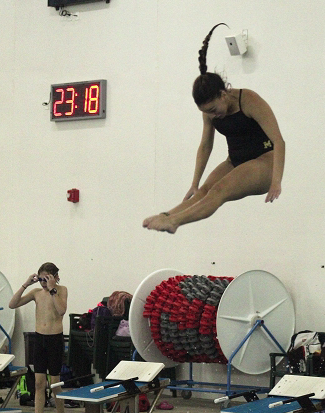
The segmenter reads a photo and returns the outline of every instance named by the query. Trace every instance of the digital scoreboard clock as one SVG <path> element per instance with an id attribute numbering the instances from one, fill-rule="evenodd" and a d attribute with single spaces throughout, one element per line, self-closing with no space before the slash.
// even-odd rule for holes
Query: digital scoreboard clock
<path id="1" fill-rule="evenodd" d="M 106 118 L 106 95 L 107 81 L 102 79 L 100 80 L 76 82 L 51 85 L 51 121 L 65 121 L 74 120 L 97 119 L 101 119 Z"/>

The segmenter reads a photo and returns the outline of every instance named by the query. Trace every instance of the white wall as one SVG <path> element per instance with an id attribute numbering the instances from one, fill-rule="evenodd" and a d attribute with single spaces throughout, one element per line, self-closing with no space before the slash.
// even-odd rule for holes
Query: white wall
<path id="1" fill-rule="evenodd" d="M 0 270 L 9 279 L 14 292 L 44 261 L 53 261 L 60 269 L 62 283 L 69 288 L 69 312 L 83 312 L 95 306 L 100 299 L 119 288 L 133 293 L 143 277 L 160 268 L 171 267 L 189 274 L 204 274 L 236 276 L 250 269 L 262 269 L 272 273 L 282 280 L 294 299 L 296 310 L 296 329 L 323 330 L 324 254 L 324 104 L 325 92 L 324 71 L 325 5 L 323 0 L 302 1 L 292 0 L 205 0 L 200 2 L 193 0 L 115 0 L 71 7 L 71 11 L 79 11 L 80 20 L 70 22 L 40 0 L 19 1 L 0 2 L 1 50 L 0 146 L 1 150 Z M 211 40 L 208 56 L 209 70 L 224 71 L 234 88 L 252 88 L 270 103 L 278 119 L 287 147 L 287 158 L 281 198 L 272 204 L 264 204 L 264 196 L 253 197 L 225 205 L 210 219 L 179 228 L 175 235 L 145 231 L 140 225 L 146 216 L 168 209 L 180 201 L 190 187 L 196 151 L 201 135 L 201 116 L 191 98 L 191 85 L 198 73 L 197 54 L 204 38 L 213 25 L 224 20 L 231 28 L 231 32 L 224 27 L 218 28 Z M 108 79 L 107 120 L 54 123 L 49 120 L 49 111 L 41 104 L 49 99 L 50 84 L 54 83 L 97 79 Z M 32 304 L 17 311 L 16 329 L 13 342 L 18 361 L 23 362 L 23 331 L 33 331 L 34 309 Z M 230 56 L 223 36 L 239 33 L 243 29 L 248 29 L 250 51 L 243 57 Z M 207 173 L 226 157 L 225 139 L 218 135 Z M 80 204 L 71 204 L 66 201 L 66 191 L 73 187 L 80 188 Z M 214 381 L 215 366 L 198 366 L 200 373 L 205 369 Z M 68 333 L 68 315 L 64 327 Z"/>

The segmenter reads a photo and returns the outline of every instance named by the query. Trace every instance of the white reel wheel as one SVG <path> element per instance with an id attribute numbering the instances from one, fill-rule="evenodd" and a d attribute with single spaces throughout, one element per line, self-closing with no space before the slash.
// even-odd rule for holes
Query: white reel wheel
<path id="1" fill-rule="evenodd" d="M 131 303 L 129 315 L 130 332 L 132 340 L 136 349 L 143 359 L 149 362 L 160 362 L 164 363 L 166 368 L 174 367 L 179 364 L 164 356 L 156 345 L 152 337 L 148 318 L 143 317 L 144 306 L 148 296 L 155 288 L 158 285 L 163 281 L 178 275 L 183 275 L 182 272 L 172 269 L 161 269 L 152 273 L 145 278 L 138 287 L 133 296 Z"/>
<path id="2" fill-rule="evenodd" d="M 3 308 L 0 312 L 0 323 L 3 328 L 11 338 L 14 328 L 15 320 L 15 311 L 9 308 L 9 303 L 13 295 L 12 289 L 6 277 L 0 272 L 0 307 Z M 1 329 L 0 332 L 0 350 L 6 342 L 7 338 Z"/>
<path id="3" fill-rule="evenodd" d="M 260 270 L 253 270 L 244 273 L 233 280 L 225 290 L 220 301 L 217 314 L 217 332 L 219 343 L 224 354 L 228 360 L 236 349 L 258 320 L 263 320 L 265 325 L 284 350 L 288 350 L 291 338 L 294 332 L 295 322 L 294 306 L 291 298 L 281 281 L 270 273 Z M 232 361 L 232 366 L 247 374 L 261 374 L 270 370 L 270 362 L 269 353 L 281 351 L 262 327 L 258 327 L 242 346 Z"/>

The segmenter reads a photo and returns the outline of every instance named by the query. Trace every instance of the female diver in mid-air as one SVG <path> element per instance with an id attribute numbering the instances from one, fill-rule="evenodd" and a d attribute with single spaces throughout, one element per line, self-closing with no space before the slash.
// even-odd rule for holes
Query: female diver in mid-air
<path id="1" fill-rule="evenodd" d="M 204 40 L 202 48 L 199 52 L 200 74 L 194 82 L 192 93 L 194 100 L 203 116 L 203 135 L 197 152 L 195 169 L 192 184 L 182 203 L 168 211 L 150 217 L 144 220 L 143 227 L 154 230 L 175 233 L 179 226 L 209 217 L 222 205 L 226 202 L 241 199 L 247 196 L 267 194 L 265 202 L 272 202 L 279 197 L 281 190 L 281 182 L 284 168 L 285 152 L 285 143 L 281 135 L 277 121 L 271 108 L 257 93 L 248 89 L 235 89 L 229 88 L 218 74 L 207 72 L 206 57 L 209 42 L 216 24 Z M 228 158 L 214 169 L 199 189 L 199 183 L 206 166 L 213 147 L 215 129 L 226 136 L 228 147 Z"/>

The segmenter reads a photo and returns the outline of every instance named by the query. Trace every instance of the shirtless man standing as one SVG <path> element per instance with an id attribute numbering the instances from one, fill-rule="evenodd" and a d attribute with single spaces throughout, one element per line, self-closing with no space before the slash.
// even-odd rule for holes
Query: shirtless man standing
<path id="1" fill-rule="evenodd" d="M 24 305 L 34 300 L 36 305 L 36 333 L 34 355 L 35 387 L 35 413 L 43 413 L 45 402 L 45 392 L 47 384 L 46 375 L 48 369 L 52 384 L 59 382 L 63 356 L 64 348 L 63 327 L 62 320 L 67 308 L 67 287 L 57 285 L 59 280 L 58 269 L 53 263 L 44 263 L 39 269 L 37 274 L 30 275 L 14 295 L 9 304 L 9 308 L 14 309 Z M 61 392 L 61 387 L 53 388 L 57 413 L 64 413 L 64 400 L 56 398 L 56 395 Z M 40 281 L 41 288 L 35 288 L 23 296 L 24 291 L 31 285 Z"/>

